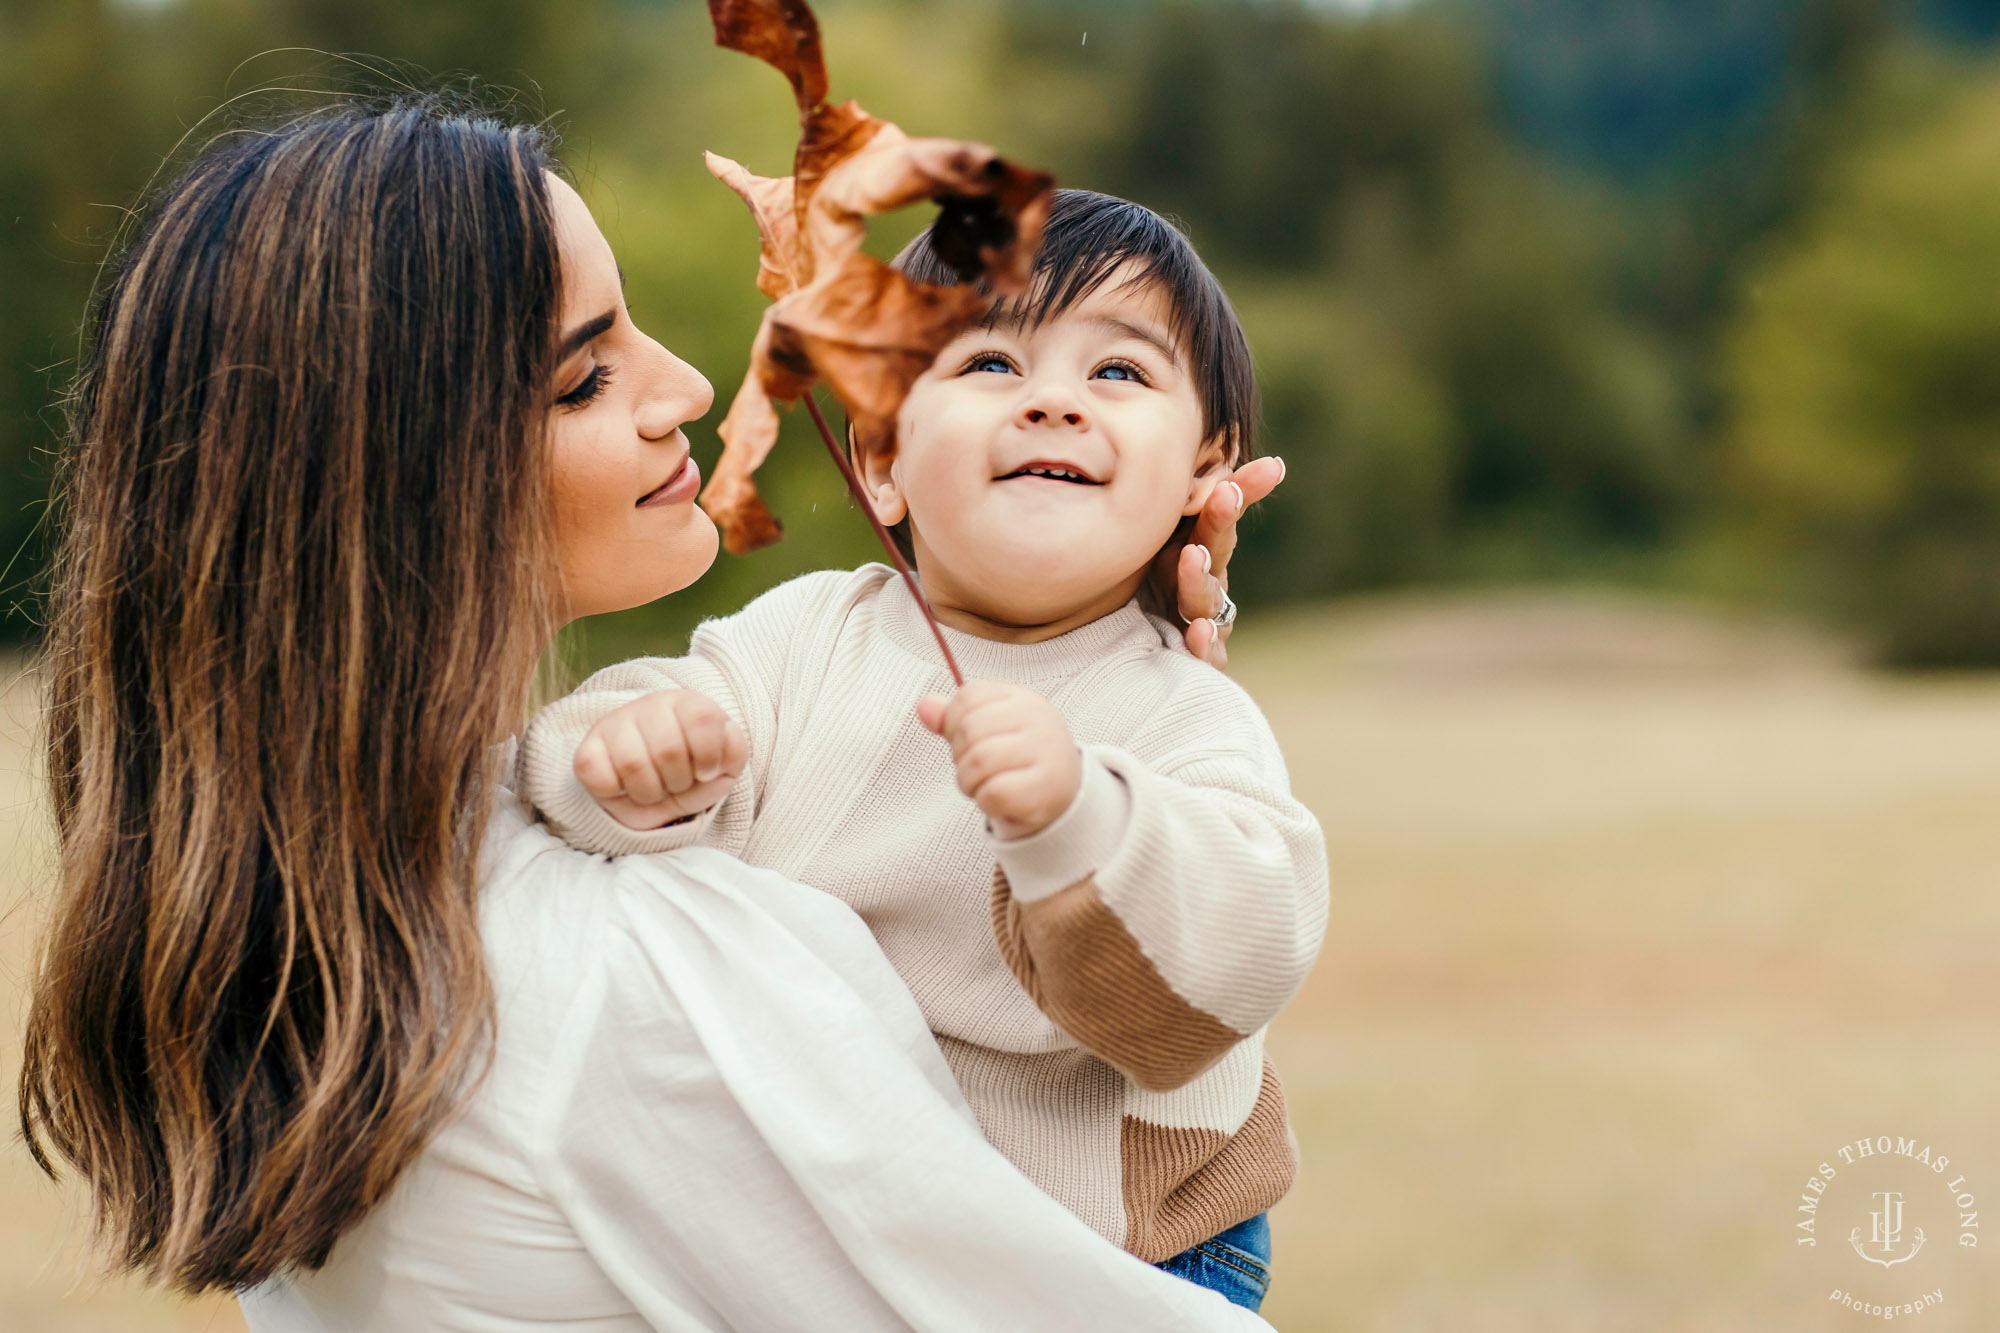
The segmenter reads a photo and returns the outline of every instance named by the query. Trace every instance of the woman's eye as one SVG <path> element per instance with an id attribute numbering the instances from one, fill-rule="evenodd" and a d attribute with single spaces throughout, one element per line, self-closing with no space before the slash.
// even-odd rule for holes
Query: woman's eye
<path id="1" fill-rule="evenodd" d="M 1014 373 L 1015 369 L 1012 363 L 1005 358 L 997 355 L 982 355 L 968 364 L 966 368 L 967 372 L 979 372 L 1009 374 Z"/>
<path id="2" fill-rule="evenodd" d="M 556 402 L 566 407 L 580 407 L 595 399 L 610 382 L 610 372 L 608 367 L 600 363 L 593 367 L 591 371 L 576 388 L 560 396 Z"/>

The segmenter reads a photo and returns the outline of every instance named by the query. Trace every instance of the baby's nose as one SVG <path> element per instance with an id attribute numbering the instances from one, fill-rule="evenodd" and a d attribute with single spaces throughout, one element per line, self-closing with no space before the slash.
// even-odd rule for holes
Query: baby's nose
<path id="1" fill-rule="evenodd" d="M 1025 414 L 1025 419 L 1032 424 L 1040 424 L 1051 419 L 1051 414 L 1040 408 L 1029 408 Z M 1084 419 L 1080 411 L 1070 410 L 1060 413 L 1061 422 L 1071 426 L 1081 426 Z"/>

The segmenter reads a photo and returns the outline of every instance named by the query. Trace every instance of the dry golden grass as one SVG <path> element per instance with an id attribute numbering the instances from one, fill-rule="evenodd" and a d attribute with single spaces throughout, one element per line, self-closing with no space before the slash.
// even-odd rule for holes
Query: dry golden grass
<path id="1" fill-rule="evenodd" d="M 1952 1156 L 1973 1189 L 2000 1205 L 2000 789 L 2000 680 L 1883 681 L 1854 674 L 1812 640 L 1655 607 L 1572 601 L 1404 602 L 1245 622 L 1236 664 L 1283 737 L 1298 790 L 1326 823 L 1335 884 L 1334 924 L 1320 968 L 1271 1035 L 1306 1158 L 1301 1184 L 1275 1217 L 1278 1279 L 1267 1313 L 1294 1333 L 1653 1333 L 1784 1333 L 1879 1324 L 1826 1301 L 1830 1289 L 1946 1292 L 1920 1327 L 1982 1331 L 2000 1322 L 1995 1254 L 1955 1249 L 1956 1220 L 1913 1189 L 1908 1222 L 1930 1229 L 1932 1248 L 1892 1274 L 1862 1265 L 1842 1240 L 1871 1206 L 1850 1189 L 1812 1252 L 1794 1245 L 1793 1207 L 1812 1168 L 1864 1134 L 1913 1136 Z M 46 1188 L 13 1143 L 0 1154 L 0 1327 L 9 1333 L 238 1328 L 226 1304 L 179 1305 L 129 1288 L 75 1287 L 74 1206 Z M 18 687 L 0 698 L 0 872 L 25 889 L 48 856 L 24 746 L 32 703 Z M 0 1075 L 11 1089 L 28 913 L 0 921 Z"/>
<path id="2" fill-rule="evenodd" d="M 1920 1317 L 1923 1328 L 1992 1329 L 2000 1312 L 1993 1253 L 1954 1250 L 1957 1217 L 1912 1189 L 1908 1222 L 1930 1228 L 1933 1249 L 1892 1274 L 1862 1264 L 1844 1242 L 1872 1205 L 1850 1191 L 1810 1252 L 1794 1245 L 1794 1206 L 1815 1166 L 1858 1137 L 1911 1135 L 1954 1157 L 1978 1192 L 2000 1200 L 2000 1079 L 2000 682 L 1867 680 L 1808 643 L 1642 607 L 1522 601 L 1386 607 L 1245 629 L 1237 673 L 1266 706 L 1292 760 L 1295 787 L 1326 824 L 1335 890 L 1333 925 L 1320 967 L 1271 1035 L 1306 1158 L 1301 1184 L 1275 1217 L 1278 1279 L 1267 1311 L 1281 1329 L 1373 1333 L 1836 1329 L 1882 1323 L 1827 1302 L 1833 1289 L 1904 1295 L 1943 1286 L 1946 1302 Z"/>

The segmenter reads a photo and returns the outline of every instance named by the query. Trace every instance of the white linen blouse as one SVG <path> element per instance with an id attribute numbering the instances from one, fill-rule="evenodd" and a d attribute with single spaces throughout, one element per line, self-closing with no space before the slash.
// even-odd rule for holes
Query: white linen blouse
<path id="1" fill-rule="evenodd" d="M 317 1272 L 285 1275 L 241 1295 L 251 1333 L 411 1330 L 739 1331 L 932 1330 L 1267 1330 L 1259 1317 L 1119 1250 L 1038 1189 L 982 1138 L 910 994 L 858 917 L 835 898 L 706 848 L 612 861 L 568 849 L 506 799 L 493 817 L 480 910 L 498 1015 L 491 1067 L 466 1106 Z"/>

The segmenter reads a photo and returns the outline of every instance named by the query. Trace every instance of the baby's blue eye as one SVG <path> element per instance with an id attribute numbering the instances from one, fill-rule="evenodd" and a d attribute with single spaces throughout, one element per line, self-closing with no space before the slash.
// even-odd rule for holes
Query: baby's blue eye
<path id="1" fill-rule="evenodd" d="M 968 371 L 1009 374 L 1014 373 L 1014 366 L 1004 358 L 997 356 L 981 356 L 967 367 Z"/>
<path id="2" fill-rule="evenodd" d="M 1138 377 L 1130 367 L 1120 364 L 1110 364 L 1099 368 L 1094 377 L 1130 381 L 1136 381 Z"/>

